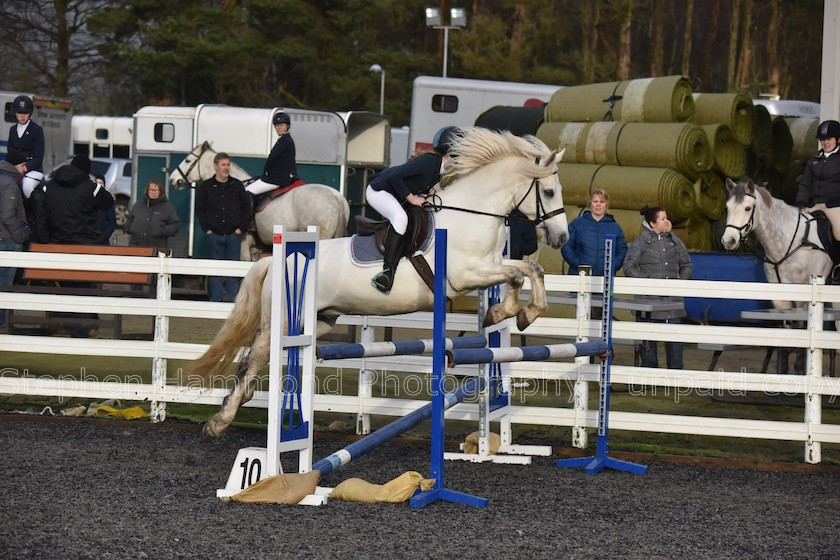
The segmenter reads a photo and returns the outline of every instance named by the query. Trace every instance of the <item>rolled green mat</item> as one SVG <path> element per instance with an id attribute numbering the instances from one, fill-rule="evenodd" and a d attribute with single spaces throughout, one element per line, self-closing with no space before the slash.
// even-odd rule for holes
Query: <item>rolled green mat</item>
<path id="1" fill-rule="evenodd" d="M 593 189 L 604 189 L 610 197 L 610 208 L 625 209 L 640 209 L 645 206 L 662 206 L 667 212 L 672 221 L 681 221 L 688 218 L 696 209 L 695 193 L 692 182 L 683 175 L 671 169 L 585 164 L 574 164 L 560 163 L 558 167 L 558 175 L 563 189 L 564 203 L 568 205 L 587 205 Z"/>
<path id="2" fill-rule="evenodd" d="M 806 161 L 819 150 L 819 144 L 816 138 L 816 134 L 819 123 L 819 119 L 815 118 L 795 117 L 785 117 L 793 142 L 793 146 L 792 159 L 799 161 Z"/>
<path id="3" fill-rule="evenodd" d="M 696 212 L 688 219 L 678 224 L 674 225 L 672 230 L 674 234 L 680 238 L 689 250 L 702 251 L 712 251 L 712 229 L 711 224 L 706 216 L 700 212 Z"/>
<path id="4" fill-rule="evenodd" d="M 772 155 L 770 162 L 772 169 L 782 174 L 786 173 L 792 163 L 793 145 L 793 138 L 784 117 L 778 116 L 772 117 L 772 129 L 773 133 L 772 144 Z"/>
<path id="5" fill-rule="evenodd" d="M 566 149 L 563 161 L 567 163 L 582 163 L 616 165 L 638 167 L 671 168 L 691 178 L 696 178 L 709 169 L 712 161 L 710 146 L 705 132 L 699 126 L 688 123 L 651 123 L 617 122 L 567 123 L 551 122 L 542 124 L 537 131 L 537 136 L 553 149 Z"/>
<path id="6" fill-rule="evenodd" d="M 708 171 L 699 179 L 694 184 L 695 194 L 698 210 L 702 212 L 708 219 L 715 220 L 719 218 L 724 212 L 727 195 L 723 180 L 715 171 Z"/>
<path id="7" fill-rule="evenodd" d="M 531 107 L 499 106 L 494 106 L 481 114 L 476 118 L 475 125 L 493 130 L 507 130 L 517 136 L 534 135 L 544 119 L 545 106 Z"/>
<path id="8" fill-rule="evenodd" d="M 737 141 L 728 125 L 722 124 L 709 124 L 701 126 L 708 138 L 712 150 L 713 158 L 712 168 L 726 176 L 734 178 L 743 176 L 746 170 L 745 150 L 743 145 Z"/>
<path id="9" fill-rule="evenodd" d="M 740 92 L 732 94 L 694 94 L 695 108 L 693 122 L 701 125 L 719 123 L 726 124 L 730 127 L 735 138 L 744 146 L 748 146 L 752 143 L 755 114 L 752 100 L 746 93 Z"/>
<path id="10" fill-rule="evenodd" d="M 667 77 L 644 78 L 620 82 L 613 82 L 564 87 L 553 94 L 546 108 L 545 120 L 551 122 L 625 121 L 632 122 L 690 122 L 694 109 L 690 82 L 684 76 L 665 76 Z"/>
<path id="11" fill-rule="evenodd" d="M 769 157 L 769 152 L 771 151 L 772 135 L 772 126 L 771 117 L 766 107 L 762 105 L 754 105 L 754 115 L 753 138 L 750 148 L 755 154 L 765 157 Z"/>

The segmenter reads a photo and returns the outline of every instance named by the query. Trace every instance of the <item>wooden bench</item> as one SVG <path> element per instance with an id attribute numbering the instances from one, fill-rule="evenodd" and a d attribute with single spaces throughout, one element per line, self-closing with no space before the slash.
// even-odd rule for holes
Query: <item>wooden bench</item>
<path id="1" fill-rule="evenodd" d="M 66 295 L 128 297 L 154 297 L 157 275 L 150 273 L 71 270 L 29 267 L 23 270 L 22 283 L 8 287 L 8 291 L 34 293 Z M 112 327 L 115 339 L 123 338 L 122 314 L 87 317 L 79 317 L 77 313 L 61 313 L 47 312 L 43 315 L 32 315 L 9 309 L 7 313 L 7 327 L 11 333 L 14 328 L 38 326 L 50 330 L 69 327 L 77 330 L 89 328 L 98 330 L 103 327 Z M 56 253 L 86 255 L 155 256 L 159 253 L 157 248 L 95 245 L 31 244 L 29 251 L 35 253 Z"/>

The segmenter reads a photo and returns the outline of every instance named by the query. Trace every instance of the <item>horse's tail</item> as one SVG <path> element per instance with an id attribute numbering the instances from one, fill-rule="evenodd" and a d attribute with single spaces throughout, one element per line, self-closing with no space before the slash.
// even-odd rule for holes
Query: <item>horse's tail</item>
<path id="1" fill-rule="evenodd" d="M 244 278 L 234 303 L 234 308 L 206 352 L 192 363 L 188 369 L 190 374 L 207 376 L 214 370 L 223 374 L 233 361 L 242 346 L 252 346 L 256 337 L 261 317 L 260 311 L 262 287 L 271 263 L 271 258 L 264 258 L 254 264 Z"/>

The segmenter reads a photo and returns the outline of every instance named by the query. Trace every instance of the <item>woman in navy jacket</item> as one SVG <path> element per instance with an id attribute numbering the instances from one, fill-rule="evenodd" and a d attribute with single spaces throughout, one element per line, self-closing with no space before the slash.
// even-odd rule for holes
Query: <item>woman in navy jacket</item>
<path id="1" fill-rule="evenodd" d="M 11 126 L 9 133 L 8 148 L 17 149 L 26 155 L 27 171 L 43 172 L 43 161 L 45 149 L 45 136 L 42 128 L 30 119 L 35 107 L 32 100 L 28 96 L 22 95 L 15 98 L 13 104 L 17 120 L 17 124 Z"/>
<path id="2" fill-rule="evenodd" d="M 290 118 L 286 113 L 278 112 L 273 117 L 273 124 L 279 137 L 266 160 L 262 177 L 253 182 L 246 187 L 246 191 L 256 195 L 264 193 L 279 187 L 286 187 L 298 179 L 296 165 L 296 149 L 294 141 L 288 132 L 291 124 Z"/>
<path id="3" fill-rule="evenodd" d="M 420 153 L 404 164 L 386 169 L 372 179 L 366 190 L 366 202 L 391 223 L 385 241 L 383 270 L 372 278 L 373 285 L 383 293 L 390 292 L 400 257 L 401 242 L 409 221 L 403 206 L 406 203 L 417 206 L 422 206 L 427 195 L 434 194 L 434 185 L 440 182 L 443 160 L 448 150 L 450 142 L 457 131 L 457 127 L 445 127 L 436 134 L 434 141 L 434 150 Z"/>
<path id="4" fill-rule="evenodd" d="M 569 224 L 569 240 L 562 246 L 561 250 L 564 260 L 569 266 L 569 274 L 578 274 L 579 266 L 587 265 L 592 267 L 592 274 L 596 276 L 604 276 L 604 243 L 606 235 L 613 234 L 616 238 L 614 247 L 613 274 L 621 268 L 627 251 L 626 239 L 621 228 L 611 215 L 607 213 L 609 206 L 609 198 L 607 192 L 601 189 L 595 189 L 591 195 L 589 205 L 590 210 L 586 210 Z"/>

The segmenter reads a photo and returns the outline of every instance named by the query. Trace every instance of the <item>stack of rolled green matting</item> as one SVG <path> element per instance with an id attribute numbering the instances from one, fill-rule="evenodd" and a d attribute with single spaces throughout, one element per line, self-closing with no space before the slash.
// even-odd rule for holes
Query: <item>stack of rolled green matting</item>
<path id="1" fill-rule="evenodd" d="M 693 122 L 703 125 L 720 123 L 728 125 L 737 140 L 744 146 L 748 146 L 752 143 L 755 114 L 751 97 L 743 92 L 732 94 L 694 94 L 694 100 L 695 108 Z"/>
<path id="2" fill-rule="evenodd" d="M 507 130 L 516 136 L 535 135 L 539 127 L 543 122 L 545 110 L 544 106 L 532 107 L 495 106 L 480 114 L 475 121 L 475 125 L 493 130 Z"/>
<path id="3" fill-rule="evenodd" d="M 710 251 L 712 248 L 712 229 L 711 224 L 704 214 L 697 212 L 688 219 L 681 223 L 673 225 L 673 232 L 682 240 L 686 247 L 694 250 L 705 251 Z"/>
<path id="4" fill-rule="evenodd" d="M 770 160 L 771 167 L 778 173 L 785 174 L 790 166 L 792 161 L 793 147 L 793 139 L 784 117 L 778 116 L 774 116 L 771 121 L 773 134 L 772 139 L 772 157 Z"/>
<path id="5" fill-rule="evenodd" d="M 716 220 L 724 213 L 727 194 L 723 180 L 715 171 L 710 171 L 703 174 L 701 178 L 694 183 L 696 203 L 698 211 L 702 212 L 709 220 Z"/>
<path id="6" fill-rule="evenodd" d="M 569 163 L 605 164 L 638 167 L 672 168 L 691 178 L 697 178 L 709 169 L 712 159 L 708 138 L 701 128 L 689 123 L 592 122 L 588 123 L 570 123 L 549 122 L 541 124 L 536 135 L 552 149 L 566 149 L 563 161 Z"/>
<path id="7" fill-rule="evenodd" d="M 746 162 L 744 146 L 736 140 L 729 127 L 724 124 L 707 124 L 702 127 L 706 134 L 713 153 L 713 170 L 732 178 L 740 178 L 746 173 Z"/>
<path id="8" fill-rule="evenodd" d="M 693 184 L 683 175 L 671 169 L 585 164 L 570 164 L 560 163 L 558 167 L 558 174 L 563 190 L 564 204 L 584 206 L 589 203 L 590 193 L 595 189 L 604 189 L 610 197 L 610 207 L 614 209 L 640 209 L 646 206 L 662 206 L 673 222 L 683 221 L 693 214 L 696 208 L 695 194 Z"/>
<path id="9" fill-rule="evenodd" d="M 816 118 L 792 117 L 785 117 L 793 142 L 793 159 L 797 161 L 806 161 L 818 151 L 819 145 L 815 135 L 820 121 Z"/>
<path id="10" fill-rule="evenodd" d="M 614 82 L 565 87 L 554 93 L 546 107 L 545 121 L 552 122 L 609 121 L 650 122 L 685 122 L 691 120 L 694 110 L 691 88 L 689 81 L 684 76 L 666 76 L 668 77 L 646 78 L 618 82 Z"/>
<path id="11" fill-rule="evenodd" d="M 766 107 L 762 105 L 754 105 L 754 115 L 753 138 L 750 148 L 755 154 L 761 158 L 769 159 L 769 155 L 772 148 L 772 128 L 771 117 Z"/>

